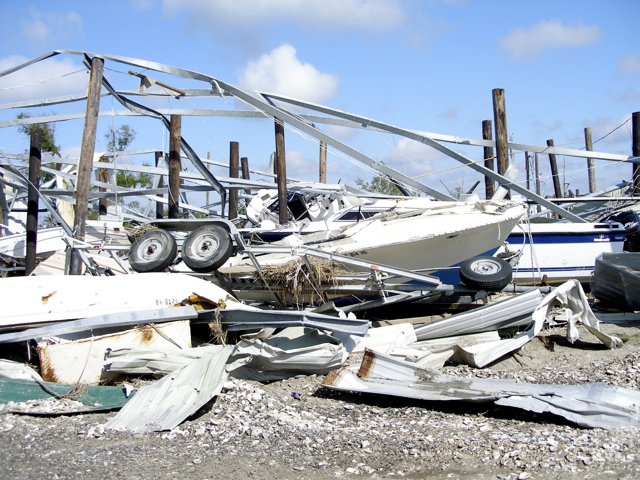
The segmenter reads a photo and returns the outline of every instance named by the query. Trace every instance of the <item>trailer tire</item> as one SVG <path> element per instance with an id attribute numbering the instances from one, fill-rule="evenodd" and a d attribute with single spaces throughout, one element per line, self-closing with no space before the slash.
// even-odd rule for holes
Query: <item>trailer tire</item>
<path id="1" fill-rule="evenodd" d="M 513 273 L 511 265 L 506 261 L 498 257 L 484 256 L 471 258 L 465 261 L 461 264 L 459 273 L 461 281 L 468 287 L 486 290 L 502 290 L 511 282 Z"/>
<path id="2" fill-rule="evenodd" d="M 233 247 L 230 236 L 225 228 L 217 225 L 199 227 L 188 235 L 183 244 L 182 249 L 182 258 L 185 264 L 192 270 L 199 273 L 205 273 L 213 271 L 219 268 L 228 260 L 232 253 Z"/>
<path id="3" fill-rule="evenodd" d="M 140 273 L 153 272 L 159 272 L 164 270 L 173 263 L 177 253 L 177 246 L 176 241 L 172 235 L 167 231 L 159 228 L 155 228 L 146 232 L 135 239 L 130 249 L 129 258 L 129 262 L 133 270 Z"/>

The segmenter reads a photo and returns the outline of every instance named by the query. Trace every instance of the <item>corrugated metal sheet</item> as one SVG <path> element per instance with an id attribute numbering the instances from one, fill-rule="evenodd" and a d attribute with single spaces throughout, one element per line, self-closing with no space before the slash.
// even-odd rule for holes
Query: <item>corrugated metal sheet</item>
<path id="1" fill-rule="evenodd" d="M 171 430 L 195 412 L 220 392 L 224 383 L 228 378 L 228 374 L 225 368 L 229 356 L 233 350 L 233 346 L 226 346 L 222 350 L 203 357 L 193 362 L 152 384 L 141 388 L 120 412 L 106 424 L 105 428 L 116 430 L 126 430 L 136 432 L 145 432 Z"/>

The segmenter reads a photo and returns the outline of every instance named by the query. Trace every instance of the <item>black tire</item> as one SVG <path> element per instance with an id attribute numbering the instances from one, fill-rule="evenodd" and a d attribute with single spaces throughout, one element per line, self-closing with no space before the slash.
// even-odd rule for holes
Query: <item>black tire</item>
<path id="1" fill-rule="evenodd" d="M 219 268 L 228 260 L 231 255 L 233 247 L 230 236 L 225 228 L 217 225 L 199 227 L 188 235 L 183 244 L 182 249 L 182 258 L 185 264 L 192 270 L 199 273 L 205 273 L 213 271 Z"/>
<path id="2" fill-rule="evenodd" d="M 129 252 L 129 262 L 133 270 L 140 273 L 163 271 L 174 262 L 177 252 L 177 246 L 176 241 L 170 233 L 162 229 L 154 229 L 146 232 L 134 240 Z"/>
<path id="3" fill-rule="evenodd" d="M 512 266 L 506 261 L 497 257 L 483 256 L 485 257 L 476 257 L 466 260 L 461 264 L 459 273 L 461 281 L 468 287 L 486 290 L 502 290 L 512 281 Z"/>

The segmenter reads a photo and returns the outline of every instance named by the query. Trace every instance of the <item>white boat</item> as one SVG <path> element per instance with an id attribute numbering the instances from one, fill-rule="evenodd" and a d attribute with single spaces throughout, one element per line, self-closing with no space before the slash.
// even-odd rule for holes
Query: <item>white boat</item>
<path id="1" fill-rule="evenodd" d="M 45 257 L 65 248 L 66 244 L 64 240 L 65 234 L 63 227 L 47 228 L 37 230 L 36 256 Z M 26 243 L 27 245 L 26 233 L 15 233 L 10 235 L 0 236 L 0 253 L 16 258 L 24 258 L 26 255 Z"/>
<path id="2" fill-rule="evenodd" d="M 260 265 L 280 265 L 292 260 L 295 253 L 303 253 L 308 246 L 323 251 L 353 257 L 367 262 L 383 264 L 406 270 L 420 270 L 427 274 L 453 265 L 473 257 L 493 254 L 525 213 L 526 205 L 513 201 L 497 201 L 488 200 L 475 202 L 456 202 L 430 201 L 430 207 L 399 210 L 393 209 L 378 213 L 367 219 L 344 222 L 343 226 L 326 229 L 309 233 L 299 232 L 290 234 L 274 244 L 285 245 L 291 247 L 291 254 L 273 254 L 255 255 Z M 251 259 L 246 256 L 237 256 L 230 259 L 219 271 L 226 272 L 230 267 L 253 266 Z M 351 208 L 341 214 L 355 211 Z"/>
<path id="3" fill-rule="evenodd" d="M 621 252 L 629 233 L 620 222 L 613 220 L 597 223 L 518 223 L 506 238 L 506 243 L 495 251 L 488 249 L 475 255 L 494 255 L 511 260 L 514 266 L 513 275 L 518 284 L 527 285 L 546 283 L 559 284 L 571 279 L 588 282 L 597 256 L 604 252 Z M 339 191 L 326 191 L 302 188 L 289 193 L 288 209 L 295 219 L 285 226 L 276 225 L 278 218 L 277 196 L 273 190 L 262 191 L 252 200 L 247 209 L 247 215 L 256 226 L 250 230 L 254 236 L 267 241 L 279 239 L 294 232 L 304 235 L 341 226 L 371 218 L 384 212 L 404 212 L 437 207 L 447 203 L 424 197 L 402 197 L 366 196 Z M 445 283 L 459 283 L 459 276 L 456 270 L 444 270 L 434 274 Z M 469 195 L 467 202 L 479 201 L 476 195 Z M 459 266 L 465 258 L 446 266 Z"/>
<path id="4" fill-rule="evenodd" d="M 506 259 L 513 258 L 513 277 L 519 285 L 545 284 L 559 284 L 574 278 L 582 283 L 588 283 L 595 266 L 596 257 L 603 253 L 618 253 L 623 251 L 626 231 L 623 225 L 619 223 L 520 223 L 508 236 L 505 243 L 495 254 Z"/>

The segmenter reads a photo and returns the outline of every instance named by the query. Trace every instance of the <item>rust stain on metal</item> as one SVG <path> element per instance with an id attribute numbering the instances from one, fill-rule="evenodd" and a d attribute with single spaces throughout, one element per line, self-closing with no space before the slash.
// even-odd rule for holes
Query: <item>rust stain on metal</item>
<path id="1" fill-rule="evenodd" d="M 322 382 L 322 385 L 328 386 L 332 386 L 336 385 L 342 372 L 345 368 L 340 368 L 331 371 L 327 374 Z"/>
<path id="2" fill-rule="evenodd" d="M 155 329 L 152 327 L 143 327 L 139 329 L 141 345 L 142 346 L 146 344 L 150 344 L 153 340 L 155 335 Z"/>
<path id="3" fill-rule="evenodd" d="M 363 379 L 367 377 L 372 370 L 374 366 L 375 362 L 375 354 L 372 350 L 366 349 L 364 356 L 357 374 L 358 377 Z"/>
<path id="4" fill-rule="evenodd" d="M 43 380 L 50 382 L 60 383 L 55 373 L 55 370 L 50 363 L 50 360 L 46 350 L 46 348 L 39 348 L 37 349 L 40 360 L 40 373 Z"/>
<path id="5" fill-rule="evenodd" d="M 53 292 L 49 294 L 42 297 L 42 302 L 43 304 L 47 304 L 49 299 L 54 295 L 58 292 L 57 291 L 53 291 Z"/>

